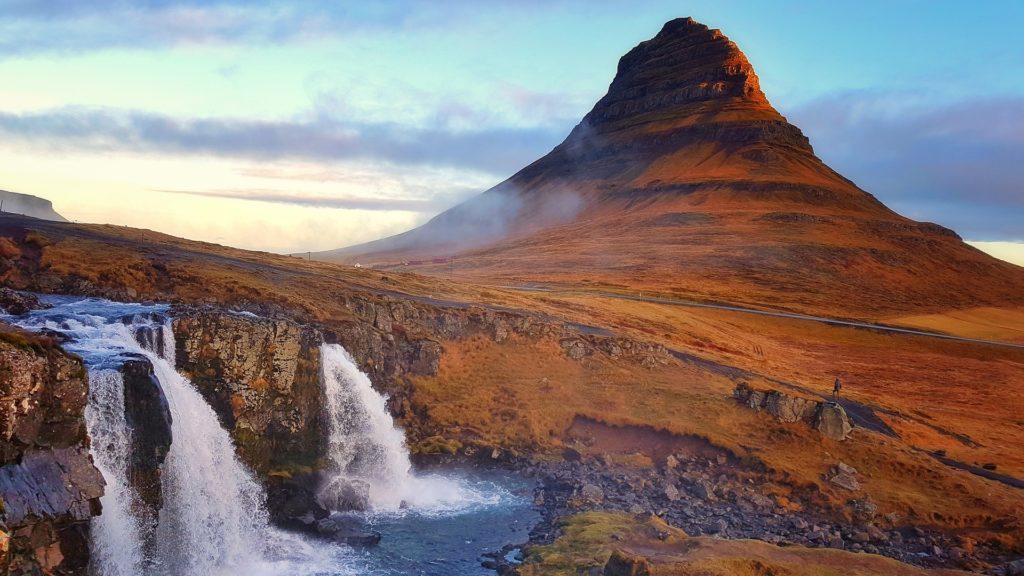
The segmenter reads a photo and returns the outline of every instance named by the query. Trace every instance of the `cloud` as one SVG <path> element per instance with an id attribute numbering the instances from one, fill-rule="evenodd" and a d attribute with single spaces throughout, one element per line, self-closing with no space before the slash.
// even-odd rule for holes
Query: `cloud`
<path id="1" fill-rule="evenodd" d="M 1024 239 L 1024 161 L 1024 97 L 998 97 L 951 102 L 934 102 L 922 93 L 851 92 L 819 99 L 787 112 L 789 119 L 805 131 L 824 161 L 894 208 L 915 219 L 936 221 L 955 229 L 963 235 L 981 240 Z"/>
<path id="2" fill-rule="evenodd" d="M 995 257 L 1020 266 L 1024 266 L 1024 242 L 990 242 L 968 241 L 966 242 Z"/>
<path id="3" fill-rule="evenodd" d="M 467 19 L 486 15 L 502 7 L 498 5 L 482 7 L 480 2 L 457 0 L 435 3 L 423 3 L 404 0 L 378 0 L 374 2 L 323 2 L 312 0 L 306 2 L 217 0 L 0 0 L 0 58 L 36 53 L 75 53 L 113 48 L 147 49 L 167 46 L 201 44 L 254 44 L 307 42 L 328 38 L 343 38 L 366 31 L 423 29 L 451 27 Z M 551 7 L 552 1 L 533 0 L 533 8 Z"/>
<path id="4" fill-rule="evenodd" d="M 440 195 L 430 198 L 408 198 L 329 196 L 292 192 L 270 189 L 236 189 L 190 190 L 153 189 L 152 191 L 172 194 L 295 205 L 304 207 L 323 208 L 392 211 L 435 212 L 448 206 L 452 203 L 450 195 Z M 465 196 L 464 192 L 458 196 Z"/>
<path id="5" fill-rule="evenodd" d="M 97 108 L 66 107 L 19 114 L 0 112 L 0 132 L 10 144 L 15 142 L 46 151 L 60 150 L 158 153 L 188 156 L 208 156 L 266 160 L 291 159 L 322 161 L 362 159 L 409 165 L 445 166 L 473 169 L 506 175 L 535 159 L 540 151 L 553 147 L 563 136 L 561 128 L 542 127 L 486 127 L 475 130 L 459 130 L 442 127 L 412 127 L 395 123 L 362 123 L 321 117 L 307 120 L 273 121 L 220 118 L 178 118 L 154 113 Z"/>

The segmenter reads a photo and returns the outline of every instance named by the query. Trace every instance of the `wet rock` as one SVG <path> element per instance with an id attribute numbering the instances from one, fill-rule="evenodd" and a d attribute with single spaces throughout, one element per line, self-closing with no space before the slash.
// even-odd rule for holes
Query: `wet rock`
<path id="1" fill-rule="evenodd" d="M 383 535 L 376 531 L 365 529 L 357 519 L 335 515 L 317 522 L 316 529 L 319 534 L 335 542 L 356 547 L 366 547 L 378 545 Z"/>
<path id="2" fill-rule="evenodd" d="M 138 355 L 126 361 L 121 368 L 124 386 L 125 420 L 132 432 L 128 478 L 144 506 L 148 509 L 151 520 L 155 519 L 162 505 L 161 468 L 172 443 L 172 418 L 167 400 L 154 373 L 150 360 Z"/>
<path id="3" fill-rule="evenodd" d="M 319 491 L 318 500 L 329 509 L 337 511 L 364 511 L 370 508 L 370 485 L 366 482 L 355 479 L 346 479 L 335 475 L 330 482 Z"/>
<path id="4" fill-rule="evenodd" d="M 0 410 L 0 562 L 5 574 L 84 574 L 88 565 L 89 520 L 100 513 L 99 497 L 103 494 L 104 482 L 89 453 L 83 413 L 87 398 L 87 375 L 80 361 L 63 353 L 51 340 L 24 333 L 5 325 L 0 325 L 0 394 L 5 406 Z"/>
<path id="5" fill-rule="evenodd" d="M 5 287 L 0 287 L 0 308 L 8 314 L 16 316 L 22 315 L 34 310 L 47 308 L 50 306 L 39 301 L 38 297 L 32 294 L 19 292 Z"/>

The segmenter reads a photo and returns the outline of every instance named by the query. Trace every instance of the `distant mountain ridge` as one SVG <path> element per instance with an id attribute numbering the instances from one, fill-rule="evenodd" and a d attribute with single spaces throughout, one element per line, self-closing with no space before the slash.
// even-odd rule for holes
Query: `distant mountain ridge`
<path id="1" fill-rule="evenodd" d="M 620 288 L 647 288 L 686 296 L 798 309 L 880 313 L 1024 302 L 1024 296 L 1011 286 L 1024 284 L 1024 269 L 997 260 L 963 243 L 954 232 L 932 223 L 920 223 L 900 216 L 817 158 L 807 138 L 771 106 L 747 57 L 723 34 L 687 17 L 667 22 L 659 33 L 623 55 L 607 93 L 556 148 L 497 186 L 441 214 L 416 229 L 381 240 L 315 255 L 322 259 L 448 275 L 479 281 L 592 283 Z"/>
<path id="2" fill-rule="evenodd" d="M 20 214 L 46 220 L 64 222 L 69 221 L 55 211 L 50 200 L 31 195 L 0 190 L 0 211 L 8 213 Z"/>

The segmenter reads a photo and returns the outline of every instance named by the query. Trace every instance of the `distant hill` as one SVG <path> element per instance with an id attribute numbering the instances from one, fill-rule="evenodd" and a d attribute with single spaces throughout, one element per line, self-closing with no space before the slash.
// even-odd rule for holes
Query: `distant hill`
<path id="1" fill-rule="evenodd" d="M 20 214 L 45 220 L 67 222 L 68 220 L 54 210 L 53 206 L 51 201 L 40 197 L 24 194 L 0 190 L 0 201 L 2 201 L 2 212 Z"/>
<path id="2" fill-rule="evenodd" d="M 514 283 L 551 282 L 597 286 L 618 290 L 652 290 L 686 297 L 866 316 L 913 311 L 1024 303 L 1024 270 L 987 255 L 963 242 L 952 230 L 902 217 L 819 160 L 805 135 L 771 106 L 747 57 L 723 33 L 686 18 L 669 21 L 655 37 L 640 44 L 623 56 L 607 93 L 557 147 L 504 182 L 405 233 L 364 244 L 314 255 L 324 260 L 422 272 L 484 282 Z"/>

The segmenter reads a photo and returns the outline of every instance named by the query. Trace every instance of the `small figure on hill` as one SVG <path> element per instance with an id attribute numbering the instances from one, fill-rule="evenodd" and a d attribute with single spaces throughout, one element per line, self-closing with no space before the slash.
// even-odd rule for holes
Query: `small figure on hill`
<path id="1" fill-rule="evenodd" d="M 839 378 L 837 376 L 834 383 L 833 392 L 833 400 L 838 401 L 842 385 Z"/>

